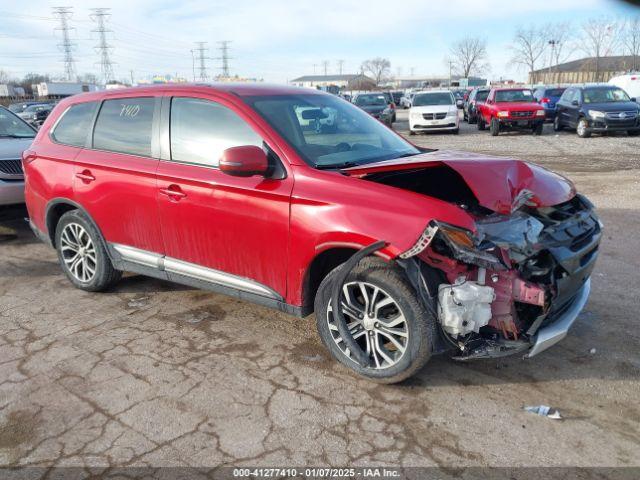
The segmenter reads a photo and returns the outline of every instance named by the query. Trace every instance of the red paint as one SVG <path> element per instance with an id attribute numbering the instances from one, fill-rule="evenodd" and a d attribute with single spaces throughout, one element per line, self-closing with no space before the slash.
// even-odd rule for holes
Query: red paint
<path id="1" fill-rule="evenodd" d="M 249 176 L 260 175 L 264 176 L 268 169 L 268 162 L 267 157 L 263 150 L 256 146 L 250 145 L 248 146 L 241 146 L 229 148 L 224 151 L 219 162 L 219 167 L 222 172 L 229 175 L 245 177 Z"/>
<path id="2" fill-rule="evenodd" d="M 300 93 L 299 88 L 226 84 L 218 86 L 165 86 L 89 93 L 64 99 L 49 116 L 32 145 L 25 167 L 27 176 L 26 197 L 31 219 L 40 230 L 47 232 L 45 214 L 47 205 L 54 199 L 65 199 L 80 205 L 97 223 L 107 242 L 129 245 L 255 280 L 280 293 L 292 305 L 302 305 L 303 287 L 310 264 L 316 256 L 331 248 L 360 248 L 380 239 L 389 243 L 379 254 L 386 258 L 393 258 L 411 247 L 431 220 L 437 220 L 475 231 L 473 218 L 464 210 L 445 201 L 357 178 L 376 171 L 448 165 L 462 176 L 483 205 L 501 213 L 508 212 L 513 200 L 522 189 L 531 189 L 539 206 L 562 203 L 574 194 L 573 186 L 566 180 L 539 167 L 515 161 L 456 152 L 438 152 L 346 170 L 346 174 L 309 167 L 284 140 L 241 99 L 246 95 L 277 95 Z M 149 158 L 57 145 L 49 139 L 48 131 L 69 105 L 86 101 L 129 97 L 133 96 L 185 96 L 213 100 L 231 109 L 247 122 L 281 160 L 286 174 L 282 180 L 266 179 L 261 176 L 231 176 L 218 169 Z M 249 158 L 254 168 L 260 161 L 257 156 Z M 226 160 L 235 160 L 233 151 Z M 305 94 L 325 94 L 305 90 Z"/>

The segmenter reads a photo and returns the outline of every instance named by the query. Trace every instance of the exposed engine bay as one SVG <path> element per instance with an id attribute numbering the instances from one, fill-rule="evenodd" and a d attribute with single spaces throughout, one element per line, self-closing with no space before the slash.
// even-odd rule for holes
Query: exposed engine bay
<path id="1" fill-rule="evenodd" d="M 498 213 L 481 205 L 463 178 L 456 172 L 445 165 L 420 169 L 372 173 L 365 179 L 427 195 L 455 204 L 469 213 L 475 221 L 477 231 L 473 232 L 433 220 L 429 223 L 415 245 L 400 256 L 399 261 L 424 302 L 438 318 L 444 344 L 442 348 L 453 352 L 454 359 L 463 360 L 504 356 L 532 349 L 537 353 L 542 347 L 532 348 L 538 331 L 560 319 L 579 297 L 586 302 L 585 292 L 597 256 L 602 227 L 590 202 L 578 193 L 559 205 L 541 207 L 530 201 L 534 194 L 523 188 L 514 196 L 510 213 Z M 427 287 L 434 284 L 432 268 L 438 273 L 437 289 Z"/>

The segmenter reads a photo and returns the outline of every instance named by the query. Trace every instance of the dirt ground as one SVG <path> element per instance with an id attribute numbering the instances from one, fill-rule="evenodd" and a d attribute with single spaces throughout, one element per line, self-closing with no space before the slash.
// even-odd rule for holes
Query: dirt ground
<path id="1" fill-rule="evenodd" d="M 75 290 L 60 272 L 54 251 L 37 242 L 21 220 L 3 220 L 0 234 L 15 231 L 17 238 L 3 237 L 0 244 L 0 464 L 52 466 L 294 466 L 311 465 L 334 466 L 640 466 L 640 335 L 638 326 L 640 270 L 640 139 L 623 136 L 580 139 L 573 133 L 554 134 L 548 126 L 541 137 L 513 133 L 496 138 L 465 125 L 460 135 L 427 135 L 411 138 L 422 145 L 513 156 L 539 163 L 569 176 L 597 206 L 606 230 L 589 303 L 566 340 L 532 360 L 516 358 L 459 365 L 446 358 L 434 358 L 415 378 L 396 386 L 382 386 L 357 378 L 329 358 L 321 345 L 311 317 L 301 320 L 238 300 L 138 276 L 127 276 L 114 291 L 98 295 Z M 564 420 L 552 420 L 522 411 L 524 404 L 558 407 Z M 404 110 L 395 128 L 406 130 Z"/>

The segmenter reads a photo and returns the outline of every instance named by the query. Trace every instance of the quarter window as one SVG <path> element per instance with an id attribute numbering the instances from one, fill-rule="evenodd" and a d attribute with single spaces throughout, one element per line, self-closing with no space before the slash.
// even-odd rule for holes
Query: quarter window
<path id="1" fill-rule="evenodd" d="M 237 146 L 252 145 L 262 147 L 263 141 L 246 122 L 230 109 L 215 102 L 201 99 L 176 97 L 172 99 L 170 127 L 171 147 L 171 160 L 189 163 L 217 167 L 221 156 L 225 149 Z"/>
<path id="2" fill-rule="evenodd" d="M 73 105 L 65 112 L 57 124 L 51 135 L 54 141 L 62 144 L 80 147 L 84 147 L 86 143 L 98 102 L 88 102 Z"/>
<path id="3" fill-rule="evenodd" d="M 128 98 L 109 100 L 104 101 L 96 122 L 93 138 L 93 147 L 97 149 L 142 156 L 151 157 L 153 121 L 156 99 L 151 97 L 142 98 Z"/>

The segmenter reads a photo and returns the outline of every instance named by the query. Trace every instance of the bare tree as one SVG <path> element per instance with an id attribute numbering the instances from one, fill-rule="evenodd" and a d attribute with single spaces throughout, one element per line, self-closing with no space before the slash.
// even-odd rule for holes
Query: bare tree
<path id="1" fill-rule="evenodd" d="M 11 80 L 10 75 L 4 70 L 0 69 L 0 84 L 6 84 L 10 82 Z"/>
<path id="2" fill-rule="evenodd" d="M 626 22 L 624 35 L 623 36 L 623 41 L 626 53 L 632 57 L 632 64 L 629 68 L 633 71 L 640 69 L 640 16 L 636 16 L 635 18 L 630 19 Z"/>
<path id="3" fill-rule="evenodd" d="M 512 52 L 511 63 L 520 65 L 526 67 L 531 76 L 531 83 L 537 83 L 536 67 L 542 60 L 550 39 L 548 33 L 548 27 L 537 27 L 531 26 L 529 27 L 518 27 L 515 34 L 511 48 Z"/>
<path id="4" fill-rule="evenodd" d="M 488 68 L 486 61 L 487 56 L 486 39 L 479 37 L 466 37 L 453 44 L 450 48 L 448 62 L 455 72 L 465 78 L 467 78 L 472 74 L 480 74 Z"/>
<path id="5" fill-rule="evenodd" d="M 570 22 L 563 22 L 547 26 L 549 41 L 555 43 L 549 43 L 552 47 L 550 55 L 551 55 L 551 65 L 556 66 L 567 61 L 575 51 L 577 47 L 573 33 L 573 29 Z"/>
<path id="6" fill-rule="evenodd" d="M 363 62 L 361 67 L 362 71 L 371 75 L 375 82 L 377 87 L 384 79 L 388 78 L 390 72 L 391 64 L 389 60 L 385 58 L 379 57 L 375 57 L 377 58 L 370 59 Z"/>
<path id="7" fill-rule="evenodd" d="M 601 58 L 612 54 L 618 46 L 619 38 L 619 29 L 620 25 L 616 22 L 607 18 L 588 19 L 582 26 L 581 45 L 583 50 L 588 56 L 593 57 L 594 61 L 593 67 L 595 74 L 595 81 L 601 81 Z"/>

